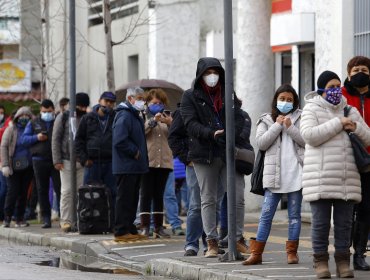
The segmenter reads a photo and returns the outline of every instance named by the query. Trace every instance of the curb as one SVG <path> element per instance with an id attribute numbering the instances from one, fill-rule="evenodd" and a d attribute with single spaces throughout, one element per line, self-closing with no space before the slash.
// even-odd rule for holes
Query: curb
<path id="1" fill-rule="evenodd" d="M 204 266 L 166 258 L 154 259 L 147 262 L 139 262 L 126 259 L 114 252 L 107 250 L 97 239 L 85 240 L 81 240 L 78 236 L 72 237 L 49 236 L 37 233 L 31 233 L 20 229 L 6 228 L 0 227 L 0 236 L 8 241 L 18 244 L 25 244 L 39 246 L 55 247 L 60 250 L 69 250 L 74 253 L 90 257 L 103 262 L 119 265 L 129 270 L 132 270 L 147 275 L 165 276 L 191 280 L 207 279 L 214 280 L 240 280 L 244 279 L 251 280 L 261 280 L 265 278 L 258 276 L 230 272 L 208 268 Z"/>

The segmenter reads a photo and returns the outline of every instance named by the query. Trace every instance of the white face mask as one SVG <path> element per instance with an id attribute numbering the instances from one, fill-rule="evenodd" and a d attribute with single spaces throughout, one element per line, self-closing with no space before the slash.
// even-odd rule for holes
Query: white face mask
<path id="1" fill-rule="evenodd" d="M 135 100 L 134 104 L 133 105 L 134 108 L 139 111 L 143 111 L 145 108 L 145 101 L 141 100 Z"/>
<path id="2" fill-rule="evenodd" d="M 204 75 L 203 78 L 204 82 L 208 85 L 207 86 L 211 87 L 215 87 L 219 80 L 219 75 L 217 74 L 210 74 L 208 75 Z"/>

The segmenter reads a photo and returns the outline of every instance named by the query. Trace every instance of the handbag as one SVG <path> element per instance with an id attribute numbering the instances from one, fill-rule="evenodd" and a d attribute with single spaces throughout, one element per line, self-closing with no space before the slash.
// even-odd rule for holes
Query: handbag
<path id="1" fill-rule="evenodd" d="M 250 175 L 253 171 L 255 156 L 254 152 L 255 151 L 242 148 L 235 148 L 235 167 L 238 172 L 245 175 Z"/>
<path id="2" fill-rule="evenodd" d="M 12 166 L 14 171 L 19 171 L 27 169 L 29 166 L 29 161 L 27 157 L 22 157 L 14 159 L 13 160 Z"/>
<path id="3" fill-rule="evenodd" d="M 264 192 L 263 183 L 263 175 L 264 165 L 265 151 L 258 150 L 257 156 L 255 160 L 253 171 L 251 178 L 251 188 L 250 192 L 251 192 L 258 195 L 264 196 L 265 190 Z"/>
<path id="4" fill-rule="evenodd" d="M 348 131 L 347 132 L 350 139 L 353 150 L 355 161 L 358 169 L 360 173 L 370 172 L 370 156 L 366 149 L 357 135 L 352 132 Z M 352 107 L 347 105 L 344 109 L 344 116 L 347 117 Z"/>

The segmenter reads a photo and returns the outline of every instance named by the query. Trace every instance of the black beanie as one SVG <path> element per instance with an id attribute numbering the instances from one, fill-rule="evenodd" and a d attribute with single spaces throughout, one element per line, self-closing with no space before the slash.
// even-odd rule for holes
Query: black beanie
<path id="1" fill-rule="evenodd" d="M 76 104 L 77 106 L 88 107 L 90 103 L 89 97 L 87 93 L 80 92 L 76 94 Z"/>
<path id="2" fill-rule="evenodd" d="M 336 73 L 327 70 L 327 71 L 322 72 L 320 76 L 318 77 L 317 84 L 318 90 L 317 88 L 317 93 L 320 95 L 322 95 L 324 91 L 326 85 L 329 81 L 333 79 L 337 79 L 340 81 L 341 81 L 339 77 Z"/>

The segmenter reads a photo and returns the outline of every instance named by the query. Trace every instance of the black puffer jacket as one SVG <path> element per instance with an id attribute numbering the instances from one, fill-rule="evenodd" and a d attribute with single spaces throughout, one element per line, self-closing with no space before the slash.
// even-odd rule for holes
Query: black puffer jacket
<path id="1" fill-rule="evenodd" d="M 218 59 L 208 57 L 206 58 L 201 58 L 198 62 L 194 87 L 184 92 L 181 104 L 181 114 L 189 136 L 189 149 L 188 160 L 194 162 L 211 164 L 215 156 L 220 157 L 224 159 L 225 155 L 225 146 L 218 145 L 214 139 L 214 135 L 215 131 L 220 129 L 217 123 L 213 105 L 210 98 L 203 90 L 201 84 L 201 80 L 204 73 L 207 69 L 212 68 L 218 71 L 220 76 L 219 80 L 222 88 L 222 97 L 223 105 L 219 116 L 225 130 L 225 104 L 224 100 L 225 78 L 224 70 Z M 235 101 L 235 128 L 236 142 L 240 135 L 244 125 L 244 119 L 240 107 L 239 102 Z"/>
<path id="2" fill-rule="evenodd" d="M 80 122 L 76 135 L 75 144 L 77 157 L 83 166 L 88 159 L 93 160 L 112 161 L 112 129 L 113 121 L 115 116 L 115 112 L 112 112 L 109 116 L 105 127 L 103 129 L 100 123 L 99 116 L 97 112 L 98 107 L 94 107 L 93 111 L 83 116 Z"/>
<path id="3" fill-rule="evenodd" d="M 189 148 L 189 139 L 183 120 L 179 109 L 175 110 L 172 115 L 173 120 L 171 125 L 169 129 L 168 142 L 171 149 L 174 157 L 178 157 L 180 161 L 184 163 L 184 164 L 188 164 L 188 158 L 187 160 Z"/>

